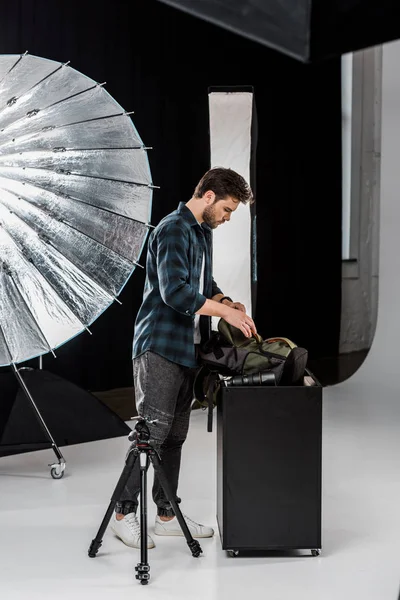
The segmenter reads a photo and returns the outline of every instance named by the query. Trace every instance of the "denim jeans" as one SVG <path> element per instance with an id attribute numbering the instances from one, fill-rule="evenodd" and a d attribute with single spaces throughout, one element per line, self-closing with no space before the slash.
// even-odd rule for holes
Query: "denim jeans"
<path id="1" fill-rule="evenodd" d="M 193 384 L 197 369 L 185 367 L 172 362 L 150 351 L 148 351 L 133 360 L 134 383 L 136 403 L 138 414 L 155 423 L 147 423 L 150 433 L 153 447 L 157 450 L 161 458 L 163 470 L 168 480 L 176 501 L 180 501 L 177 495 L 182 446 L 187 436 L 193 396 Z M 140 487 L 139 461 L 137 458 L 131 476 L 120 499 L 116 506 L 116 511 L 125 514 L 136 512 Z M 154 483 L 152 492 L 158 515 L 173 516 L 174 512 L 165 495 L 155 470 L 154 477 Z"/>

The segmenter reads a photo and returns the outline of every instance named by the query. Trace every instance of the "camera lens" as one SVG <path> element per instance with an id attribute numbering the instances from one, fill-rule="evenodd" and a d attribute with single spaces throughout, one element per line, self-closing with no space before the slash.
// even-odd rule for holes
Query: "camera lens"
<path id="1" fill-rule="evenodd" d="M 262 372 L 242 376 L 238 375 L 225 379 L 225 386 L 249 386 L 272 385 L 276 385 L 276 380 L 274 372 Z"/>

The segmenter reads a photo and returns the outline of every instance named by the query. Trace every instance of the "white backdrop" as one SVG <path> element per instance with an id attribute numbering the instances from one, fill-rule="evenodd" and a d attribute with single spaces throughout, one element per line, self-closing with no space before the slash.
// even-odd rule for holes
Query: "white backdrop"
<path id="1" fill-rule="evenodd" d="M 382 95 L 382 138 L 379 291 L 377 328 L 372 347 L 364 364 L 350 379 L 338 385 L 326 388 L 324 392 L 324 409 L 323 446 L 324 536 L 327 546 L 337 550 L 336 556 L 344 552 L 347 559 L 349 546 L 353 551 L 351 558 L 336 575 L 332 588 L 336 590 L 335 598 L 379 598 L 383 600 L 397 600 L 400 586 L 400 574 L 398 548 L 400 536 L 400 261 L 400 73 L 400 41 L 383 46 Z M 376 570 L 377 559 L 380 555 L 382 559 Z"/>
<path id="2" fill-rule="evenodd" d="M 396 392 L 395 402 L 400 406 L 400 237 L 400 84 L 400 73 L 398 67 L 400 59 L 400 41 L 383 45 L 382 90 L 382 130 L 381 189 L 379 247 L 379 290 L 377 327 L 371 350 L 365 362 L 356 374 L 349 381 L 342 384 L 344 389 L 349 385 L 358 382 L 371 384 L 385 390 L 390 385 Z M 400 421 L 397 425 L 400 435 Z"/>
<path id="3" fill-rule="evenodd" d="M 248 92 L 211 92 L 209 96 L 211 160 L 211 167 L 221 166 L 231 168 L 240 174 L 249 182 L 250 176 L 251 132 L 253 94 Z M 250 207 L 240 204 L 232 216 L 231 221 L 217 228 L 214 233 L 213 273 L 216 281 L 223 292 L 234 300 L 241 302 L 245 305 L 248 314 L 252 315 L 251 296 L 251 222 Z M 214 328 L 218 319 L 212 319 Z"/>

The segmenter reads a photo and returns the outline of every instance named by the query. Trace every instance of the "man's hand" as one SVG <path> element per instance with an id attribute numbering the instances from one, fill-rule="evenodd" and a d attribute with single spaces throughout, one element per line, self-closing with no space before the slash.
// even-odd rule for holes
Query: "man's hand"
<path id="1" fill-rule="evenodd" d="M 228 300 L 224 300 L 223 303 L 224 305 L 229 306 L 229 307 L 240 311 L 246 313 L 246 309 L 244 305 L 239 302 L 231 302 Z"/>
<path id="2" fill-rule="evenodd" d="M 230 306 L 235 309 L 240 311 L 246 313 L 246 309 L 244 305 L 239 302 L 232 302 Z"/>
<path id="3" fill-rule="evenodd" d="M 228 323 L 237 328 L 241 330 L 245 336 L 249 338 L 253 335 L 257 333 L 256 327 L 253 320 L 243 311 L 239 309 L 228 306 L 229 312 L 223 317 Z M 239 303 L 230 303 L 233 304 L 241 304 Z"/>
<path id="4" fill-rule="evenodd" d="M 257 335 L 257 331 L 253 320 L 247 314 L 246 316 L 245 307 L 240 303 L 235 303 L 224 299 L 222 303 L 218 300 L 222 295 L 217 295 L 210 299 L 206 299 L 204 304 L 196 312 L 197 315 L 202 315 L 213 316 L 222 318 L 233 326 L 241 330 L 245 336 L 249 338 L 253 335 Z"/>

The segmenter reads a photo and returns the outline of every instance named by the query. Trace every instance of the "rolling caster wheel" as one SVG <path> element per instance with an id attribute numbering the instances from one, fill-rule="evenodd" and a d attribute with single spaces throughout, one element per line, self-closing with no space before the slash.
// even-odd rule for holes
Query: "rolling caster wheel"
<path id="1" fill-rule="evenodd" d="M 322 552 L 318 549 L 313 549 L 311 550 L 312 556 L 316 557 L 320 555 L 321 553 Z"/>
<path id="2" fill-rule="evenodd" d="M 237 550 L 228 550 L 227 553 L 228 551 L 228 556 L 232 558 L 239 556 L 239 551 Z"/>
<path id="3" fill-rule="evenodd" d="M 61 457 L 60 462 L 56 463 L 49 464 L 51 477 L 54 479 L 60 479 L 63 477 L 66 465 L 65 460 Z"/>
<path id="4" fill-rule="evenodd" d="M 57 469 L 56 467 L 52 467 L 50 471 L 51 477 L 54 479 L 60 479 L 62 478 L 64 474 L 64 470 Z"/>

